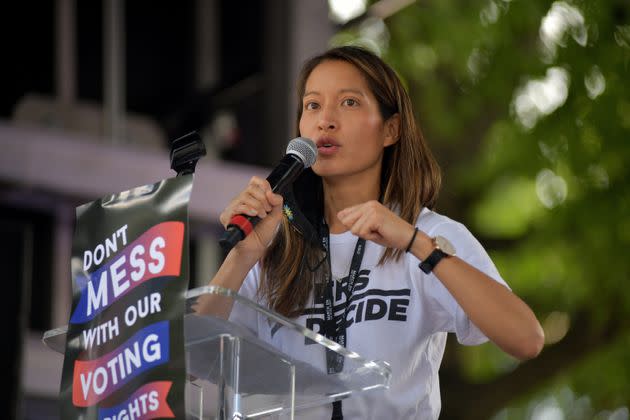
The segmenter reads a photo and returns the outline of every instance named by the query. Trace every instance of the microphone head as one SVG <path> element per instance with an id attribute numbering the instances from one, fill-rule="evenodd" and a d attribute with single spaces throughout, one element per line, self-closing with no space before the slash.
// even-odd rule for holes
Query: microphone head
<path id="1" fill-rule="evenodd" d="M 286 154 L 292 154 L 296 156 L 304 163 L 304 167 L 307 168 L 311 166 L 315 163 L 317 156 L 317 148 L 314 142 L 307 138 L 301 137 L 297 137 L 289 142 L 286 150 Z"/>

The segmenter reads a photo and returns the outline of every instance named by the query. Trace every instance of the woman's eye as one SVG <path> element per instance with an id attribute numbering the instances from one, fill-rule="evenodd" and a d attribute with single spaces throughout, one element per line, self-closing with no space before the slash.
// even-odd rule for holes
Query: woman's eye
<path id="1" fill-rule="evenodd" d="M 354 106 L 358 105 L 358 103 L 355 99 L 349 98 L 348 98 L 343 101 L 343 103 L 344 105 L 353 107 Z"/>
<path id="2" fill-rule="evenodd" d="M 318 105 L 317 103 L 313 102 L 309 102 L 305 104 L 304 107 L 306 110 L 310 110 L 317 109 Z"/>

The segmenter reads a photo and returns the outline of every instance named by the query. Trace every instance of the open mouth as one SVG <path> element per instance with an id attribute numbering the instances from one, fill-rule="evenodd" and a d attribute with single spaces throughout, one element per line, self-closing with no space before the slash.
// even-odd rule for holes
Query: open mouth
<path id="1" fill-rule="evenodd" d="M 329 149 L 339 147 L 339 143 L 338 145 L 335 140 L 331 138 L 322 138 L 318 140 L 316 144 L 317 144 L 318 149 Z"/>
<path id="2" fill-rule="evenodd" d="M 330 142 L 322 142 L 318 144 L 318 151 L 319 155 L 323 157 L 326 156 L 332 156 L 330 155 L 336 154 L 340 147 L 340 146 L 334 143 Z"/>

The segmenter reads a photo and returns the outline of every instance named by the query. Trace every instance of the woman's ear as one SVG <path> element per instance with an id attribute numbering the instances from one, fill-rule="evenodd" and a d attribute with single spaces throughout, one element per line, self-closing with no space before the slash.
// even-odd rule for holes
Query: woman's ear
<path id="1" fill-rule="evenodd" d="M 386 147 L 397 143 L 400 137 L 400 113 L 396 113 L 384 122 L 384 135 L 385 133 L 384 146 Z"/>

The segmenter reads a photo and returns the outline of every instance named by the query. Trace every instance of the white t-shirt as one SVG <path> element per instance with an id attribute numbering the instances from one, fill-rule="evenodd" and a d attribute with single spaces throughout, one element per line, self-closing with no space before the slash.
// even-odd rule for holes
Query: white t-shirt
<path id="1" fill-rule="evenodd" d="M 347 328 L 347 348 L 356 352 L 365 359 L 387 361 L 393 369 L 390 388 L 354 395 L 342 401 L 344 420 L 359 419 L 438 419 L 441 406 L 438 372 L 445 348 L 447 333 L 454 332 L 459 342 L 466 345 L 480 344 L 488 340 L 470 320 L 449 292 L 433 274 L 426 275 L 418 266 L 420 261 L 411 254 L 406 254 L 397 262 L 391 261 L 381 266 L 377 265 L 385 248 L 368 241 L 358 277 L 356 281 L 347 319 L 351 323 Z M 464 225 L 424 208 L 415 225 L 430 236 L 442 235 L 451 241 L 459 257 L 507 287 L 485 250 Z M 341 283 L 344 288 L 357 238 L 350 232 L 330 235 L 332 273 L 335 280 L 342 279 Z M 297 321 L 318 333 L 323 334 L 324 309 L 323 302 L 314 302 Z M 260 276 L 260 270 L 257 264 L 247 276 L 240 290 L 239 294 L 255 300 Z M 331 419 L 331 406 L 327 405 L 296 414 L 298 418 Z M 269 323 L 262 319 L 249 320 L 250 328 L 262 336 L 269 336 Z M 336 289 L 341 282 L 335 281 L 335 313 L 340 315 L 345 307 L 346 295 Z"/>

